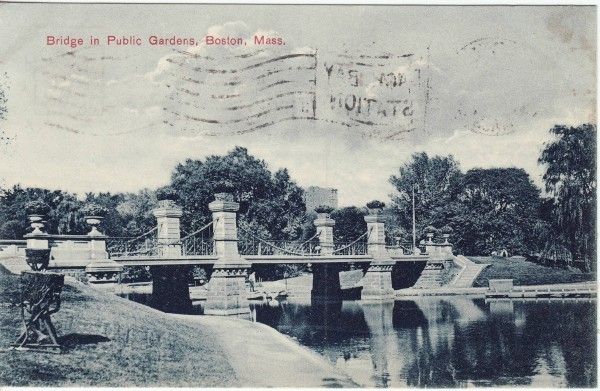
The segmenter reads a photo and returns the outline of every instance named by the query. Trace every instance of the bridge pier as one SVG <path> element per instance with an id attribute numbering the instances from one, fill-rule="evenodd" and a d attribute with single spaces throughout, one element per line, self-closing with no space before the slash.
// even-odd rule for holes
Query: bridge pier
<path id="1" fill-rule="evenodd" d="M 152 266 L 150 269 L 152 275 L 153 287 L 151 302 L 152 307 L 165 312 L 176 313 L 188 313 L 192 306 L 189 290 L 188 281 L 188 274 L 189 268 L 186 266 Z"/>
<path id="2" fill-rule="evenodd" d="M 339 301 L 342 297 L 342 292 L 340 284 L 339 274 L 341 267 L 337 264 L 312 264 L 313 278 L 311 296 L 311 301 Z"/>
<path id="3" fill-rule="evenodd" d="M 208 291 L 203 313 L 210 315 L 233 315 L 250 314 L 250 309 L 247 297 L 245 283 L 250 263 L 239 256 L 236 219 L 236 213 L 239 209 L 239 204 L 233 200 L 233 195 L 228 193 L 216 193 L 214 201 L 209 204 L 213 219 L 214 245 L 215 251 L 218 258 L 213 267 L 212 277 L 208 284 Z"/>
<path id="4" fill-rule="evenodd" d="M 189 266 L 155 266 L 151 267 L 151 272 L 153 281 L 152 304 L 153 307 L 166 312 L 181 313 L 185 313 L 192 307 L 188 284 L 189 274 Z M 182 255 L 180 242 L 180 219 L 182 215 L 182 209 L 171 200 L 159 200 L 159 207 L 152 211 L 157 220 L 158 229 L 157 232 L 158 255 L 162 257 L 177 257 Z"/>
<path id="5" fill-rule="evenodd" d="M 375 212 L 364 217 L 367 224 L 368 239 L 367 243 L 368 247 L 368 253 L 373 256 L 373 260 L 370 265 L 363 279 L 363 288 L 361 294 L 361 300 L 366 301 L 372 301 L 393 300 L 395 297 L 395 292 L 392 286 L 392 269 L 395 264 L 387 252 L 385 245 L 385 232 L 384 219 L 380 211 L 376 210 Z"/>
<path id="6" fill-rule="evenodd" d="M 313 284 L 311 294 L 312 301 L 337 301 L 341 300 L 342 294 L 340 283 L 339 274 L 341 267 L 337 264 L 317 264 L 313 263 L 312 267 L 313 275 Z M 333 229 L 335 225 L 335 221 L 331 219 L 328 213 L 318 213 L 318 217 L 314 222 L 318 235 L 321 255 L 332 255 L 334 250 Z"/>

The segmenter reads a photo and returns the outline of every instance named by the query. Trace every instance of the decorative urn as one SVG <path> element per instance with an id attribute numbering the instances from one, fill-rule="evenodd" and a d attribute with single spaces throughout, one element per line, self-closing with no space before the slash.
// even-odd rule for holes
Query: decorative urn
<path id="1" fill-rule="evenodd" d="M 377 200 L 369 201 L 366 205 L 370 215 L 380 215 L 385 207 L 385 203 L 382 202 Z"/>
<path id="2" fill-rule="evenodd" d="M 156 192 L 156 196 L 158 201 L 159 207 L 164 208 L 170 208 L 177 207 L 177 202 L 179 197 L 176 191 L 170 187 L 167 186 L 159 188 Z"/>
<path id="3" fill-rule="evenodd" d="M 31 234 L 35 235 L 44 234 L 43 230 L 44 226 L 44 219 L 46 215 L 50 212 L 50 208 L 47 204 L 42 201 L 37 200 L 29 202 L 25 205 L 26 212 L 28 216 L 29 221 L 33 230 Z"/>
<path id="4" fill-rule="evenodd" d="M 104 235 L 97 229 L 108 212 L 107 208 L 97 204 L 93 203 L 86 205 L 83 209 L 85 222 L 91 226 L 91 231 L 87 234 L 90 236 L 99 236 Z"/>
<path id="5" fill-rule="evenodd" d="M 448 225 L 446 225 L 440 229 L 440 232 L 444 241 L 443 244 L 449 244 L 449 238 L 453 231 L 453 229 Z"/>
<path id="6" fill-rule="evenodd" d="M 427 243 L 433 243 L 433 239 L 435 235 L 438 231 L 436 228 L 430 225 L 431 226 L 427 226 L 424 230 L 424 232 L 427 238 Z"/>
<path id="7" fill-rule="evenodd" d="M 325 205 L 320 205 L 315 208 L 315 212 L 317 213 L 318 219 L 329 219 L 334 209 L 333 207 Z"/>

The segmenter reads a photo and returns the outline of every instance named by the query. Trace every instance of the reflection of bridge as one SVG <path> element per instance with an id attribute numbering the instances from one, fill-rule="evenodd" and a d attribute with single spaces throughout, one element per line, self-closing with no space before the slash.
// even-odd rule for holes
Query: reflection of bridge
<path id="1" fill-rule="evenodd" d="M 209 205 L 213 220 L 200 229 L 181 238 L 180 227 L 181 209 L 171 200 L 159 201 L 159 207 L 153 211 L 157 221 L 157 227 L 145 234 L 133 239 L 117 240 L 105 237 L 94 226 L 86 241 L 79 242 L 83 255 L 68 263 L 69 267 L 84 268 L 92 283 L 113 282 L 123 266 L 152 266 L 154 271 L 162 270 L 161 278 L 154 277 L 153 294 L 175 295 L 187 290 L 187 282 L 176 266 L 193 265 L 212 266 L 213 271 L 209 284 L 205 313 L 224 315 L 246 313 L 250 310 L 245 295 L 245 284 L 248 270 L 254 265 L 285 264 L 310 264 L 313 271 L 312 299 L 338 299 L 341 295 L 339 272 L 344 264 L 364 263 L 367 270 L 363 279 L 362 300 L 385 300 L 394 298 L 391 277 L 392 268 L 397 262 L 412 261 L 426 261 L 429 257 L 424 254 L 412 254 L 399 247 L 386 246 L 383 216 L 376 211 L 366 216 L 367 231 L 351 243 L 335 243 L 333 239 L 333 228 L 336 222 L 323 212 L 314 222 L 317 232 L 313 237 L 303 242 L 273 242 L 256 237 L 252 232 L 237 227 L 236 219 L 239 205 L 230 194 L 220 193 Z M 60 239 L 39 231 L 26 235 L 28 248 L 48 248 L 53 246 L 52 238 Z M 56 261 L 50 265 L 60 268 L 60 262 Z"/>

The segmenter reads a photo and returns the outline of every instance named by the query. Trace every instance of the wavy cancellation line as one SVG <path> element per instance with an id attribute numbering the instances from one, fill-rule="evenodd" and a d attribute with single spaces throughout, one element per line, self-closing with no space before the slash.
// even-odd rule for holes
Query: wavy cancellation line
<path id="1" fill-rule="evenodd" d="M 179 62 L 171 58 L 166 59 L 167 62 L 180 66 L 190 68 L 197 72 L 205 72 L 211 74 L 235 74 L 253 70 L 267 65 L 299 58 L 305 58 L 316 59 L 316 54 L 287 54 L 289 55 L 280 56 L 246 66 L 238 68 L 223 69 L 213 68 L 205 68 L 184 63 Z"/>
<path id="2" fill-rule="evenodd" d="M 256 75 L 249 75 L 241 79 L 235 76 L 234 77 L 221 75 L 217 75 L 217 79 L 215 82 L 214 78 L 203 80 L 194 77 L 199 75 L 181 73 L 167 72 L 167 75 L 179 80 L 196 85 L 200 85 L 219 88 L 222 87 L 226 88 L 233 87 L 244 84 L 259 84 L 262 82 L 266 82 L 272 76 L 279 76 L 283 77 L 282 73 L 285 74 L 289 72 L 304 73 L 308 75 L 314 75 L 314 72 L 306 72 L 308 71 L 316 71 L 314 64 L 309 65 L 298 65 L 286 67 L 287 68 L 272 69 L 267 72 Z"/>
<path id="3" fill-rule="evenodd" d="M 300 91 L 288 91 L 284 92 L 265 98 L 248 103 L 240 104 L 234 106 L 218 107 L 217 108 L 213 101 L 213 107 L 200 106 L 198 103 L 190 100 L 186 101 L 179 99 L 175 102 L 176 96 L 170 96 L 169 99 L 174 102 L 179 104 L 183 104 L 188 106 L 192 106 L 197 109 L 202 110 L 209 110 L 213 111 L 217 110 L 228 111 L 236 111 L 242 109 L 246 109 L 258 105 L 272 102 L 278 99 L 293 96 L 309 95 L 313 96 L 317 93 L 314 91 Z"/>
<path id="4" fill-rule="evenodd" d="M 201 117 L 196 114 L 192 114 L 173 110 L 167 110 L 172 114 L 182 120 L 215 124 L 235 124 L 256 119 L 273 114 L 276 114 L 283 110 L 292 110 L 297 106 L 296 102 L 288 102 L 290 103 L 272 106 L 254 113 L 234 118 L 220 119 Z M 313 103 L 308 101 L 305 103 Z"/>

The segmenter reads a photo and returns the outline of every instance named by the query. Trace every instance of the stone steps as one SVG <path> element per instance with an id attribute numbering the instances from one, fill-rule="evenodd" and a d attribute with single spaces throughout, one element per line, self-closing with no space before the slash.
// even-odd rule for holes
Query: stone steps
<path id="1" fill-rule="evenodd" d="M 456 262 L 464 268 L 453 281 L 448 286 L 459 288 L 466 288 L 471 287 L 478 276 L 485 267 L 490 266 L 487 264 L 478 264 L 473 262 L 467 258 L 461 255 L 456 257 Z"/>

